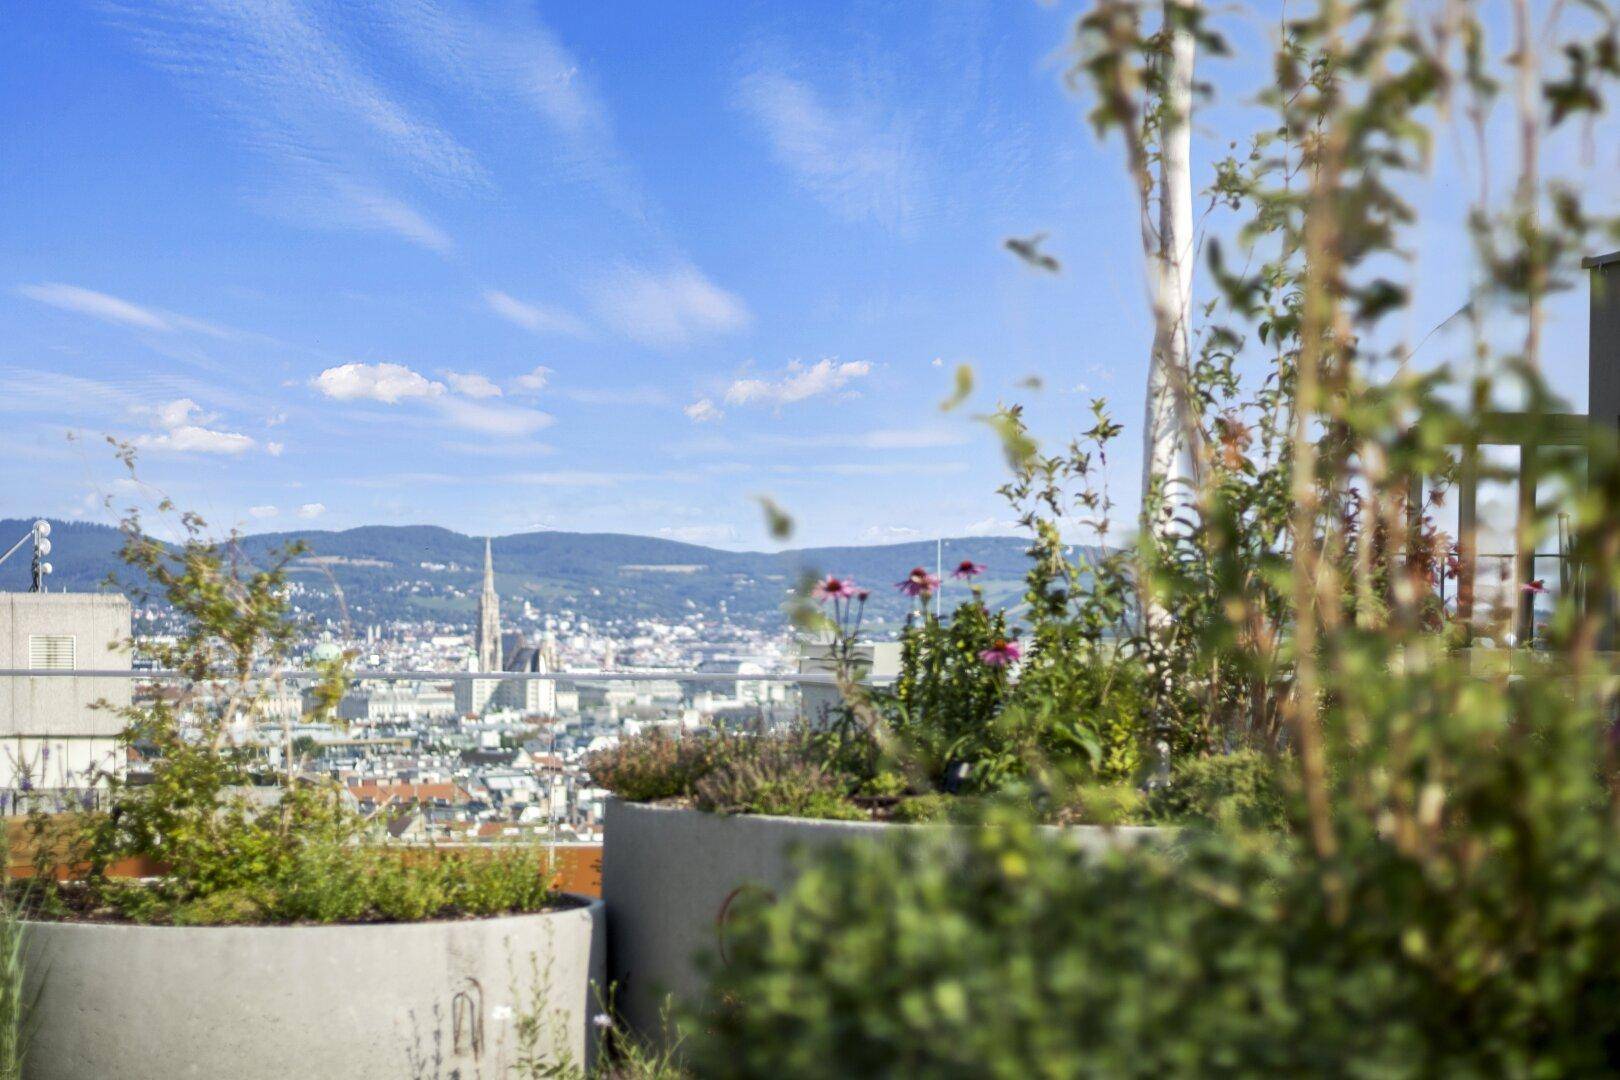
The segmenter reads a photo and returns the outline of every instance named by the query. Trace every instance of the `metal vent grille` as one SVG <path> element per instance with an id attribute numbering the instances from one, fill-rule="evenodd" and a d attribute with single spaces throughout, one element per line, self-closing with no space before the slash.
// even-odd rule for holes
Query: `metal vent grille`
<path id="1" fill-rule="evenodd" d="M 75 668 L 76 654 L 76 640 L 74 635 L 29 635 L 29 666 L 34 669 L 57 670 L 71 670 Z"/>

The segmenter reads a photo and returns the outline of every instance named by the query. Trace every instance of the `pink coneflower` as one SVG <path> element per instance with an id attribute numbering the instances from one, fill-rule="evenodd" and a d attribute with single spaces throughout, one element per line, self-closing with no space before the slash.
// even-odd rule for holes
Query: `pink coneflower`
<path id="1" fill-rule="evenodd" d="M 921 567 L 913 569 L 906 579 L 896 584 L 897 588 L 908 596 L 915 597 L 932 594 L 939 588 L 940 578 Z"/>
<path id="2" fill-rule="evenodd" d="M 859 603 L 863 604 L 870 598 L 870 591 L 865 589 L 858 589 L 855 594 L 855 598 Z"/>
<path id="3" fill-rule="evenodd" d="M 1548 591 L 1543 579 L 1536 579 L 1526 583 L 1521 586 L 1521 590 L 1527 593 L 1536 594 L 1546 593 Z"/>
<path id="4" fill-rule="evenodd" d="M 970 579 L 977 576 L 985 571 L 985 565 L 976 563 L 971 560 L 963 560 L 952 573 L 953 577 L 959 579 Z"/>
<path id="5" fill-rule="evenodd" d="M 811 590 L 812 597 L 818 601 L 824 603 L 829 600 L 846 599 L 855 596 L 857 591 L 852 580 L 831 575 L 815 583 Z"/>
<path id="6" fill-rule="evenodd" d="M 995 667 L 1007 666 L 1018 661 L 1021 657 L 1021 648 L 1015 640 L 997 639 L 991 647 L 978 653 L 979 658 L 984 664 Z"/>

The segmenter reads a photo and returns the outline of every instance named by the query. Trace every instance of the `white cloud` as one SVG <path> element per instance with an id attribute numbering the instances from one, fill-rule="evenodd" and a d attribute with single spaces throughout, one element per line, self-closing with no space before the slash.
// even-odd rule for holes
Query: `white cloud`
<path id="1" fill-rule="evenodd" d="M 502 437 L 518 437 L 527 436 L 553 423 L 553 418 L 545 412 L 525 407 L 476 403 L 447 397 L 439 403 L 448 422 L 458 427 L 488 435 Z"/>
<path id="2" fill-rule="evenodd" d="M 869 526 L 860 535 L 861 540 L 871 543 L 898 543 L 916 539 L 922 535 L 918 529 L 905 526 Z"/>
<path id="3" fill-rule="evenodd" d="M 739 88 L 739 103 L 760 125 L 769 140 L 775 158 L 805 190 L 839 216 L 851 221 L 869 219 L 891 226 L 902 226 L 918 206 L 921 184 L 911 135 L 894 115 L 884 116 L 864 102 L 844 108 L 835 107 L 807 84 L 779 72 L 759 71 L 744 77 Z"/>
<path id="4" fill-rule="evenodd" d="M 743 299 L 715 284 L 691 265 L 678 265 L 661 272 L 627 266 L 597 282 L 593 301 L 601 318 L 623 335 L 643 345 L 665 348 L 681 347 L 700 339 L 737 332 L 749 324 L 752 317 Z"/>
<path id="5" fill-rule="evenodd" d="M 136 446 L 149 450 L 236 456 L 256 447 L 255 439 L 243 434 L 208 427 L 217 417 L 205 413 L 191 398 L 181 398 L 155 406 L 136 406 L 135 411 L 151 418 L 160 433 L 138 436 L 133 440 Z"/>
<path id="6" fill-rule="evenodd" d="M 296 511 L 298 517 L 304 519 L 313 519 L 319 517 L 325 513 L 326 509 L 323 503 L 315 502 L 301 504 Z"/>
<path id="7" fill-rule="evenodd" d="M 276 516 L 279 512 L 278 507 L 274 505 L 257 505 L 249 508 L 248 513 L 253 517 L 259 519 L 263 519 Z"/>
<path id="8" fill-rule="evenodd" d="M 350 363 L 326 369 L 309 383 L 325 396 L 340 401 L 371 400 L 393 405 L 405 399 L 438 397 L 445 392 L 445 387 L 402 365 L 387 362 L 378 364 Z"/>
<path id="9" fill-rule="evenodd" d="M 962 534 L 970 536 L 982 536 L 993 535 L 1002 536 L 1018 534 L 1021 530 L 1020 524 L 1015 520 L 987 517 L 962 526 Z"/>
<path id="10" fill-rule="evenodd" d="M 482 374 L 476 373 L 460 373 L 447 370 L 444 374 L 446 380 L 453 391 L 464 396 L 479 399 L 502 396 L 502 392 L 499 386 Z"/>
<path id="11" fill-rule="evenodd" d="M 853 381 L 871 374 L 871 365 L 863 361 L 839 362 L 828 357 L 808 367 L 798 361 L 790 362 L 779 378 L 745 378 L 734 381 L 725 392 L 724 399 L 727 405 L 769 404 L 779 406 L 793 403 L 840 390 Z"/>
<path id="12" fill-rule="evenodd" d="M 737 530 L 732 525 L 693 525 L 689 526 L 665 527 L 659 530 L 659 536 L 690 544 L 714 544 L 730 542 L 737 538 Z"/>
<path id="13" fill-rule="evenodd" d="M 265 451 L 275 458 L 281 456 L 285 448 L 285 444 L 280 442 L 270 441 L 265 444 Z"/>
<path id="14" fill-rule="evenodd" d="M 134 440 L 136 445 L 147 449 L 187 453 L 216 454 L 234 456 L 252 449 L 256 441 L 244 434 L 215 430 L 193 425 L 180 425 L 161 434 L 140 436 Z"/>
<path id="15" fill-rule="evenodd" d="M 539 334 L 558 334 L 582 338 L 589 337 L 589 328 L 572 314 L 558 307 L 522 301 L 498 289 L 484 292 L 485 303 L 493 313 L 520 327 Z"/>
<path id="16" fill-rule="evenodd" d="M 546 389 L 549 383 L 549 379 L 553 372 L 550 368 L 541 365 L 536 367 L 530 372 L 519 376 L 512 380 L 512 390 L 527 393 L 538 393 Z"/>
<path id="17" fill-rule="evenodd" d="M 43 283 L 35 285 L 21 285 L 16 289 L 20 295 L 47 305 L 107 322 L 160 332 L 189 331 L 220 338 L 232 337 L 230 331 L 193 318 L 140 305 L 118 297 L 77 286 L 60 283 Z"/>
<path id="18" fill-rule="evenodd" d="M 284 412 L 279 412 L 268 417 L 265 422 L 266 427 L 275 427 L 286 423 L 288 419 L 288 414 Z"/>
<path id="19" fill-rule="evenodd" d="M 703 423 L 716 421 L 724 417 L 724 413 L 713 403 L 712 399 L 704 398 L 682 408 L 685 415 L 696 423 Z"/>

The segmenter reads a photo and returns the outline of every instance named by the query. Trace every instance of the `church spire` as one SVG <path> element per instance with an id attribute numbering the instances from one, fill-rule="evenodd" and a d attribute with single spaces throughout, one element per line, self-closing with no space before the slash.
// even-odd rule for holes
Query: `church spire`
<path id="1" fill-rule="evenodd" d="M 502 669 L 499 599 L 495 589 L 491 544 L 490 538 L 486 538 L 483 585 L 478 604 L 478 622 L 476 636 L 479 671 L 498 671 Z"/>

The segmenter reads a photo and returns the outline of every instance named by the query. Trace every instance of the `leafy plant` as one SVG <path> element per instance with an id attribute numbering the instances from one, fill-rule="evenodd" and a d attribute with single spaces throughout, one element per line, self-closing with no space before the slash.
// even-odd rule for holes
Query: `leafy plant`
<path id="1" fill-rule="evenodd" d="M 870 816 L 849 800 L 849 781 L 828 767 L 817 752 L 818 743 L 806 733 L 782 736 L 764 735 L 739 741 L 736 751 L 695 782 L 693 788 L 694 804 L 701 809 L 719 812 L 838 819 L 858 819 Z"/>
<path id="2" fill-rule="evenodd" d="M 177 515 L 184 540 L 175 546 L 148 537 L 137 512 L 125 519 L 123 559 L 145 582 L 131 589 L 141 599 L 167 605 L 179 618 L 181 631 L 173 640 L 143 644 L 158 666 L 182 671 L 187 678 L 179 695 L 152 695 L 123 709 L 122 745 L 147 763 L 149 779 L 139 784 L 115 772 L 105 775 L 108 811 L 81 816 L 75 845 L 63 853 L 36 831 L 36 850 L 90 869 L 83 886 L 40 885 L 29 906 L 41 916 L 111 913 L 133 921 L 190 924 L 401 920 L 535 910 L 550 904 L 553 875 L 538 852 L 516 848 L 479 858 L 436 854 L 416 858 L 377 843 L 376 827 L 347 806 L 336 784 L 299 775 L 289 724 L 283 723 L 283 770 L 273 774 L 258 751 L 232 735 L 238 726 L 264 723 L 266 688 L 278 679 L 298 634 L 286 588 L 287 566 L 304 549 L 294 544 L 259 565 L 246 560 L 234 535 L 221 544 L 206 538 L 204 521 L 192 514 Z M 329 665 L 311 694 L 311 720 L 328 720 L 348 680 L 341 660 Z M 113 878 L 108 870 L 130 857 L 158 865 L 163 872 L 152 881 Z M 274 782 L 268 799 L 251 799 L 250 792 L 267 779 Z M 133 473 L 134 454 L 125 447 L 120 452 Z"/>
<path id="3" fill-rule="evenodd" d="M 622 798 L 634 801 L 647 801 L 690 796 L 697 780 L 707 773 L 728 750 L 730 738 L 722 733 L 687 736 L 672 735 L 662 728 L 654 727 L 633 735 L 621 738 L 616 745 L 593 753 L 586 761 L 585 768 L 595 782 Z"/>

